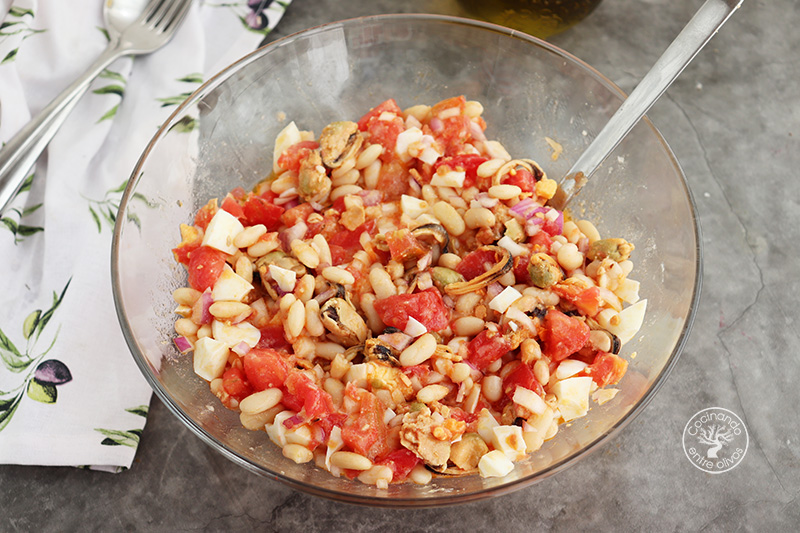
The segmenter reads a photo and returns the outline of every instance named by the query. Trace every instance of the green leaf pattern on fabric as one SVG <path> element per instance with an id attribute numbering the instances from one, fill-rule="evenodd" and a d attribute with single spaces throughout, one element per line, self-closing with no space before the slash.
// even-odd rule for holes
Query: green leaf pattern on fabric
<path id="1" fill-rule="evenodd" d="M 0 47 L 4 44 L 8 38 L 18 35 L 22 36 L 20 44 L 6 53 L 0 63 L 2 64 L 14 61 L 18 54 L 21 42 L 35 34 L 42 33 L 47 30 L 41 29 L 35 29 L 30 26 L 34 16 L 34 10 L 27 8 L 23 8 L 12 5 L 8 11 L 6 20 L 0 24 Z"/>
<path id="2" fill-rule="evenodd" d="M 124 97 L 127 80 L 122 74 L 106 69 L 99 75 L 99 79 L 112 80 L 108 84 L 93 90 L 93 94 L 103 95 L 110 94 L 114 94 L 120 97 L 120 99 Z M 113 118 L 116 114 L 120 105 L 118 102 L 102 115 L 97 121 L 99 123 Z"/>
<path id="3" fill-rule="evenodd" d="M 47 348 L 41 351 L 37 349 L 37 344 L 46 327 L 63 301 L 71 281 L 70 279 L 60 293 L 53 292 L 53 302 L 47 310 L 36 309 L 27 314 L 21 326 L 25 349 L 21 350 L 4 331 L 0 328 L 0 361 L 5 370 L 14 374 L 26 374 L 16 387 L 8 391 L 0 391 L 0 431 L 6 427 L 11 420 L 25 393 L 32 400 L 46 404 L 54 404 L 57 400 L 57 387 L 72 380 L 72 376 L 66 365 L 60 361 L 52 359 L 43 360 L 53 347 L 58 337 L 60 327 L 55 331 Z"/>
<path id="4" fill-rule="evenodd" d="M 127 186 L 128 180 L 124 180 L 120 185 L 112 188 L 107 191 L 102 199 L 96 200 L 85 198 L 89 204 L 88 209 L 99 233 L 102 233 L 103 223 L 107 224 L 112 232 L 116 222 L 116 218 L 123 192 Z M 140 193 L 135 193 L 130 201 L 139 203 L 151 208 L 156 207 L 156 203 L 149 200 Z M 130 210 L 128 218 L 137 216 Z"/>
<path id="5" fill-rule="evenodd" d="M 134 448 L 138 445 L 142 433 L 142 429 L 121 430 L 116 430 L 97 428 L 94 430 L 100 433 L 105 437 L 101 442 L 101 445 L 112 446 L 128 446 Z M 147 405 L 141 405 L 125 409 L 126 412 L 146 418 L 149 408 Z"/>

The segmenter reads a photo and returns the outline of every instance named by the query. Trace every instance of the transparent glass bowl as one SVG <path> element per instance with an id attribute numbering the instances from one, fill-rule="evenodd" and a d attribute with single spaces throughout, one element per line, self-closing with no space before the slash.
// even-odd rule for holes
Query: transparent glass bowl
<path id="1" fill-rule="evenodd" d="M 183 423 L 217 451 L 244 468 L 313 494 L 355 503 L 384 506 L 426 506 L 476 500 L 523 487 L 552 474 L 579 459 L 622 428 L 646 405 L 676 362 L 692 321 L 700 286 L 700 243 L 693 203 L 679 164 L 658 131 L 647 121 L 640 122 L 571 207 L 596 223 L 602 235 L 623 236 L 636 244 L 634 278 L 641 281 L 641 294 L 649 301 L 644 327 L 622 352 L 631 361 L 618 395 L 603 406 L 594 405 L 587 416 L 561 428 L 557 436 L 503 478 L 436 478 L 430 485 L 398 484 L 384 490 L 329 475 L 312 464 L 298 465 L 284 458 L 265 433 L 248 431 L 239 426 L 238 413 L 225 409 L 209 391 L 208 384 L 192 373 L 191 355 L 179 355 L 173 344 L 173 290 L 186 284 L 185 269 L 173 261 L 171 250 L 179 241 L 179 223 L 190 223 L 197 208 L 237 186 L 249 188 L 269 172 L 274 138 L 289 119 L 317 133 L 330 121 L 356 118 L 390 96 L 403 107 L 462 94 L 484 104 L 489 137 L 501 141 L 512 155 L 536 159 L 553 178 L 561 176 L 622 102 L 623 93 L 594 69 L 550 44 L 501 27 L 449 17 L 422 15 L 389 15 L 338 22 L 301 32 L 259 49 L 210 79 L 177 110 L 150 142 L 134 170 L 123 199 L 114 235 L 112 265 L 115 303 L 122 330 L 139 367 L 158 396 Z M 564 153 L 554 162 L 545 135 L 562 144 Z"/>

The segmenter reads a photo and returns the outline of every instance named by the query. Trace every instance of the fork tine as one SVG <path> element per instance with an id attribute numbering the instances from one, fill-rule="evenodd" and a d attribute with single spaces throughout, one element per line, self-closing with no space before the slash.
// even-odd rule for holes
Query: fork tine
<path id="1" fill-rule="evenodd" d="M 176 0 L 160 0 L 160 4 L 156 8 L 146 22 L 150 28 L 157 28 L 166 20 L 169 12 L 180 1 Z"/>
<path id="2" fill-rule="evenodd" d="M 172 9 L 164 16 L 162 30 L 164 32 L 170 32 L 179 25 L 191 6 L 193 0 L 180 0 L 173 2 Z"/>
<path id="3" fill-rule="evenodd" d="M 146 7 L 136 21 L 137 23 L 141 23 L 150 18 L 157 8 L 163 4 L 165 0 L 150 0 Z"/>

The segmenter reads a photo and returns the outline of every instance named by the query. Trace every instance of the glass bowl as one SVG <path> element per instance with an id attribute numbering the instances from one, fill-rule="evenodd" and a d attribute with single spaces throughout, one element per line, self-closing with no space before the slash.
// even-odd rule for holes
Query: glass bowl
<path id="1" fill-rule="evenodd" d="M 311 464 L 298 465 L 285 458 L 264 432 L 243 430 L 236 413 L 223 407 L 203 380 L 194 375 L 190 355 L 181 355 L 173 345 L 173 290 L 186 284 L 186 270 L 173 260 L 171 250 L 180 241 L 178 224 L 190 222 L 197 208 L 237 186 L 250 188 L 269 172 L 274 139 L 289 119 L 316 132 L 331 121 L 356 118 L 389 97 L 404 107 L 460 95 L 484 103 L 488 137 L 501 141 L 512 155 L 536 159 L 553 178 L 562 175 L 625 98 L 614 84 L 574 57 L 540 40 L 494 25 L 449 17 L 422 15 L 391 15 L 355 19 L 313 28 L 275 42 L 248 55 L 208 81 L 174 112 L 148 145 L 133 172 L 121 204 L 113 241 L 112 270 L 115 306 L 127 342 L 140 369 L 160 399 L 195 434 L 234 463 L 256 473 L 313 494 L 354 503 L 383 506 L 426 506 L 475 500 L 527 486 L 575 462 L 624 427 L 646 405 L 674 365 L 688 333 L 699 293 L 701 253 L 695 209 L 679 164 L 656 128 L 647 121 L 639 123 L 578 197 L 572 209 L 595 222 L 602 235 L 623 236 L 636 244 L 634 278 L 641 281 L 641 295 L 649 300 L 647 314 L 639 334 L 623 348 L 630 365 L 617 397 L 570 424 L 504 478 L 436 478 L 428 485 L 396 484 L 385 490 L 333 476 Z M 546 136 L 562 144 L 564 152 L 554 161 Z"/>

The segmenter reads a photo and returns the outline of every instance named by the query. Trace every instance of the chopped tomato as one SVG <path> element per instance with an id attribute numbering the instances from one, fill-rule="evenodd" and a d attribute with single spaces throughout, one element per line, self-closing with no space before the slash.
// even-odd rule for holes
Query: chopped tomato
<path id="1" fill-rule="evenodd" d="M 623 377 L 627 369 L 628 363 L 626 360 L 614 354 L 601 352 L 596 355 L 593 363 L 581 371 L 580 375 L 590 376 L 599 387 L 615 384 Z"/>
<path id="2" fill-rule="evenodd" d="M 308 230 L 306 235 L 306 239 L 312 237 L 318 234 L 322 234 L 327 240 L 336 234 L 339 228 L 338 221 L 339 217 L 339 213 L 331 209 L 325 212 L 321 221 L 313 222 L 309 223 L 307 220 Z"/>
<path id="3" fill-rule="evenodd" d="M 421 461 L 414 453 L 407 449 L 402 448 L 395 450 L 376 462 L 377 465 L 382 465 L 390 467 L 393 472 L 392 481 L 400 481 L 406 478 L 414 467 Z"/>
<path id="4" fill-rule="evenodd" d="M 386 235 L 386 240 L 392 259 L 401 263 L 411 260 L 415 260 L 423 256 L 427 253 L 427 249 L 413 236 L 407 228 L 391 232 Z"/>
<path id="5" fill-rule="evenodd" d="M 314 208 L 308 203 L 302 203 L 302 204 L 287 210 L 281 215 L 282 222 L 288 227 L 292 227 L 299 221 L 305 221 L 310 214 L 314 212 Z"/>
<path id="6" fill-rule="evenodd" d="M 440 158 L 433 166 L 434 171 L 438 170 L 440 167 L 445 166 L 452 170 L 465 172 L 465 178 L 463 186 L 465 188 L 473 186 L 478 182 L 477 168 L 488 159 L 477 154 L 460 154 L 455 156 Z"/>
<path id="7" fill-rule="evenodd" d="M 281 353 L 273 349 L 267 348 L 262 349 L 258 348 L 253 348 L 244 355 L 244 370 L 248 381 L 255 390 L 259 391 L 281 386 L 287 378 L 289 370 L 289 365 Z"/>
<path id="8" fill-rule="evenodd" d="M 430 331 L 437 331 L 446 328 L 449 323 L 449 310 L 444 304 L 441 294 L 435 287 L 427 290 L 411 294 L 398 294 L 374 302 L 376 311 L 385 324 L 404 331 L 410 316 L 414 318 L 421 323 Z"/>
<path id="9" fill-rule="evenodd" d="M 226 263 L 227 254 L 213 248 L 205 246 L 201 246 L 190 254 L 188 266 L 188 280 L 191 287 L 198 291 L 203 292 L 214 284 L 219 277 Z"/>
<path id="10" fill-rule="evenodd" d="M 194 226 L 190 226 L 185 224 L 181 224 L 181 229 L 182 241 L 176 248 L 172 249 L 173 255 L 176 261 L 183 264 L 188 265 L 190 256 L 192 252 L 201 246 L 202 242 L 202 237 L 200 231 Z"/>
<path id="11" fill-rule="evenodd" d="M 285 210 L 283 207 L 275 205 L 271 202 L 264 198 L 259 196 L 251 196 L 245 203 L 243 209 L 243 214 L 249 226 L 260 224 L 266 225 L 267 231 L 275 231 L 279 229 L 282 221 L 281 217 Z"/>
<path id="12" fill-rule="evenodd" d="M 409 174 L 405 167 L 400 163 L 396 161 L 392 161 L 387 164 L 382 165 L 380 170 L 376 189 L 382 192 L 385 199 L 389 201 L 398 199 L 408 190 L 409 184 Z"/>
<path id="13" fill-rule="evenodd" d="M 528 243 L 533 245 L 533 250 L 535 253 L 544 252 L 548 252 L 552 244 L 552 240 L 549 234 L 543 231 L 536 232 L 536 234 L 529 238 Z"/>
<path id="14" fill-rule="evenodd" d="M 299 371 L 291 371 L 285 381 L 284 386 L 284 395 L 282 401 L 285 405 L 291 404 L 296 406 L 301 404 L 307 419 L 312 420 L 323 418 L 333 411 L 333 403 L 330 394 L 319 387 L 305 374 Z"/>
<path id="15" fill-rule="evenodd" d="M 462 96 L 448 99 L 438 103 L 432 107 L 431 112 L 432 116 L 441 121 L 441 127 L 433 130 L 433 135 L 445 148 L 445 155 L 450 156 L 459 154 L 463 148 L 464 144 L 471 139 L 470 126 L 470 118 L 463 114 L 467 100 Z M 442 117 L 442 113 L 454 108 L 458 110 L 458 115 Z"/>
<path id="16" fill-rule="evenodd" d="M 253 393 L 252 388 L 246 379 L 246 377 L 242 369 L 238 367 L 232 367 L 223 372 L 222 381 L 223 388 L 227 394 L 239 401 Z"/>
<path id="17" fill-rule="evenodd" d="M 511 343 L 499 333 L 488 330 L 483 330 L 467 344 L 468 360 L 479 370 L 483 370 L 511 350 Z"/>
<path id="18" fill-rule="evenodd" d="M 205 230 L 207 227 L 210 221 L 216 213 L 217 209 L 217 199 L 212 199 L 197 212 L 194 221 L 194 225 L 199 227 Z"/>
<path id="19" fill-rule="evenodd" d="M 405 130 L 405 125 L 401 116 L 391 120 L 386 120 L 376 119 L 371 122 L 368 129 L 370 143 L 383 145 L 384 149 L 379 158 L 385 163 L 391 163 L 395 156 L 394 152 L 398 135 Z"/>
<path id="20" fill-rule="evenodd" d="M 390 112 L 402 117 L 402 111 L 394 99 L 388 99 L 372 109 L 361 118 L 358 122 L 358 126 L 361 131 L 366 131 L 368 126 L 372 119 L 376 119 L 384 112 Z"/>
<path id="21" fill-rule="evenodd" d="M 516 168 L 518 169 L 513 169 L 506 175 L 502 181 L 503 184 L 514 185 L 518 186 L 524 192 L 534 192 L 536 180 L 533 174 L 525 168 Z"/>
<path id="22" fill-rule="evenodd" d="M 543 353 L 553 361 L 559 361 L 578 351 L 585 345 L 589 338 L 589 327 L 582 321 L 576 318 L 568 316 L 554 308 L 546 313 L 544 320 L 544 329 L 540 336 L 544 343 Z"/>
<path id="23" fill-rule="evenodd" d="M 497 260 L 495 251 L 489 250 L 476 250 L 464 256 L 462 260 L 456 267 L 456 271 L 462 275 L 466 280 L 470 280 L 484 273 L 492 266 L 496 264 Z"/>
<path id="24" fill-rule="evenodd" d="M 416 377 L 423 381 L 429 374 L 431 370 L 429 366 L 424 364 L 422 365 L 414 365 L 402 368 L 403 373 L 410 377 Z"/>
<path id="25" fill-rule="evenodd" d="M 463 112 L 466 106 L 466 98 L 461 94 L 460 96 L 451 97 L 434 104 L 431 109 L 431 115 L 435 117 L 444 111 L 453 108 L 458 108 L 459 112 Z"/>
<path id="26" fill-rule="evenodd" d="M 383 420 L 384 408 L 381 402 L 374 394 L 364 391 L 359 397 L 359 411 L 354 421 L 342 426 L 342 441 L 355 452 L 367 457 L 372 460 L 385 454 L 389 451 L 387 440 L 389 430 Z"/>
<path id="27" fill-rule="evenodd" d="M 469 413 L 458 407 L 454 407 L 450 407 L 450 417 L 456 420 L 467 422 L 468 426 L 478 420 L 478 412 Z"/>
<path id="28" fill-rule="evenodd" d="M 375 232 L 375 220 L 369 220 L 351 231 L 341 226 L 336 233 L 328 239 L 329 246 L 338 246 L 343 248 L 347 253 L 351 254 L 361 249 L 360 238 L 365 231 L 371 235 Z"/>
<path id="29" fill-rule="evenodd" d="M 513 258 L 513 272 L 517 283 L 523 283 L 528 284 L 530 283 L 530 279 L 528 271 L 528 267 L 530 260 L 530 256 L 526 255 L 520 255 Z"/>
<path id="30" fill-rule="evenodd" d="M 281 351 L 287 351 L 292 346 L 286 339 L 283 325 L 268 325 L 259 329 L 260 333 L 260 338 L 255 347 L 260 349 L 265 348 Z"/>
<path id="31" fill-rule="evenodd" d="M 182 243 L 176 248 L 172 249 L 173 255 L 176 261 L 183 264 L 188 265 L 192 252 L 199 248 L 201 245 L 202 239 L 198 239 L 191 242 L 186 243 Z"/>
<path id="32" fill-rule="evenodd" d="M 244 219 L 244 212 L 242 207 L 238 200 L 237 200 L 229 193 L 223 200 L 220 208 L 226 211 L 241 221 L 245 220 Z"/>
<path id="33" fill-rule="evenodd" d="M 239 186 L 231 190 L 230 194 L 233 198 L 237 200 L 242 201 L 247 197 L 248 193 L 243 187 Z"/>
<path id="34" fill-rule="evenodd" d="M 598 313 L 600 305 L 600 291 L 599 287 L 582 288 L 569 284 L 557 284 L 551 288 L 557 294 L 574 305 L 582 315 L 592 317 Z"/>
<path id="35" fill-rule="evenodd" d="M 359 120 L 358 125 L 360 130 L 368 133 L 370 143 L 383 145 L 384 149 L 380 157 L 384 163 L 390 163 L 393 159 L 397 136 L 405 130 L 405 125 L 402 115 L 402 111 L 394 100 L 390 99 L 382 103 L 374 108 Z M 384 113 L 389 113 L 395 116 L 391 116 L 387 115 L 381 118 Z"/>
<path id="36" fill-rule="evenodd" d="M 503 379 L 503 391 L 508 397 L 513 397 L 516 387 L 520 386 L 530 390 L 543 397 L 544 393 L 543 386 L 536 379 L 531 367 L 527 364 L 521 363 Z"/>
<path id="37" fill-rule="evenodd" d="M 309 153 L 318 148 L 319 144 L 315 141 L 301 141 L 290 146 L 280 154 L 277 162 L 279 167 L 284 170 L 298 171 L 303 160 L 307 158 Z"/>

